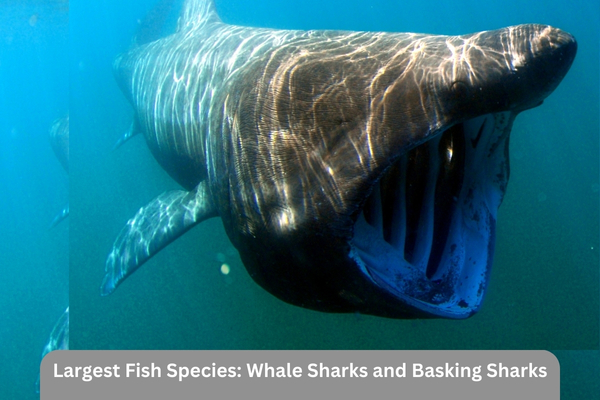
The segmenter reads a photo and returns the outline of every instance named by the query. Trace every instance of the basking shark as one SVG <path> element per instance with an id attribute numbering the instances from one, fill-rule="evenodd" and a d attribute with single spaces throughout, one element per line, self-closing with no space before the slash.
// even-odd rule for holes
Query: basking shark
<path id="1" fill-rule="evenodd" d="M 496 216 L 509 179 L 508 139 L 516 114 L 539 105 L 556 88 L 571 66 L 576 53 L 576 40 L 569 34 L 549 26 L 529 24 L 459 36 L 400 33 L 280 30 L 234 26 L 221 21 L 211 0 L 187 0 L 173 35 L 132 48 L 114 62 L 116 79 L 135 110 L 132 133 L 142 133 L 157 162 L 185 189 L 164 193 L 139 210 L 120 233 L 109 256 L 101 291 L 106 296 L 149 258 L 192 227 L 209 218 L 220 217 L 250 276 L 263 288 L 290 304 L 327 312 L 356 312 L 396 318 L 434 317 L 467 318 L 479 310 L 488 284 L 494 251 Z"/>
<path id="2" fill-rule="evenodd" d="M 68 116 L 55 120 L 51 126 L 49 138 L 51 146 L 57 158 L 67 173 L 69 172 L 69 114 Z M 52 222 L 50 227 L 52 228 L 69 216 L 69 204 L 67 204 L 55 217 Z"/>

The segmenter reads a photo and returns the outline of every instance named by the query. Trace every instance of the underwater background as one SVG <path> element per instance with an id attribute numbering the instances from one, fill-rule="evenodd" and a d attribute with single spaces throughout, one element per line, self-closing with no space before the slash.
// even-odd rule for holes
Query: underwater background
<path id="1" fill-rule="evenodd" d="M 155 162 L 141 137 L 135 137 L 114 152 L 110 149 L 131 123 L 133 111 L 113 79 L 112 60 L 129 48 L 140 22 L 157 2 L 149 0 L 62 1 L 0 0 L 0 272 L 0 399 L 36 399 L 34 388 L 41 352 L 56 321 L 70 300 L 71 349 L 548 349 L 561 361 L 561 394 L 563 399 L 600 398 L 599 250 L 600 12 L 595 1 L 489 1 L 399 1 L 395 0 L 269 1 L 215 0 L 222 21 L 233 24 L 288 29 L 331 29 L 461 34 L 532 22 L 554 25 L 575 35 L 579 50 L 571 70 L 556 91 L 541 106 L 518 115 L 511 136 L 511 179 L 498 217 L 495 259 L 489 288 L 481 311 L 469 320 L 394 320 L 362 315 L 326 314 L 291 306 L 273 297 L 250 279 L 218 219 L 207 220 L 161 251 L 108 297 L 99 297 L 105 260 L 119 231 L 138 209 L 164 191 L 180 188 Z M 70 111 L 70 172 L 68 176 L 54 157 L 47 138 L 51 123 Z M 68 200 L 72 211 L 68 220 L 49 231 L 48 225 Z M 177 18 L 177 3 L 163 30 L 167 35 Z M 231 267 L 228 275 L 220 273 L 223 262 Z"/>
<path id="2" fill-rule="evenodd" d="M 54 325 L 69 303 L 69 225 L 65 222 L 49 230 L 51 223 L 69 200 L 69 182 L 67 174 L 53 153 L 49 140 L 49 130 L 54 121 L 65 116 L 68 111 L 69 64 L 68 47 L 68 3 L 60 1 L 0 0 L 0 399 L 33 399 L 37 397 L 35 384 L 38 377 L 42 350 Z"/>

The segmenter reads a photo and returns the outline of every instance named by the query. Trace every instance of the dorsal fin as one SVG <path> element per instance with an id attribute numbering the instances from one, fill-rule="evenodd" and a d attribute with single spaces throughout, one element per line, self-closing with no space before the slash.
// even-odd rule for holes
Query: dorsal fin
<path id="1" fill-rule="evenodd" d="M 181 14 L 178 23 L 178 31 L 194 28 L 198 28 L 205 25 L 221 21 L 217 13 L 213 0 L 186 0 L 183 6 Z"/>
<path id="2" fill-rule="evenodd" d="M 156 4 L 146 15 L 140 22 L 134 39 L 135 45 L 141 45 L 152 42 L 159 39 L 165 35 L 165 26 L 172 15 L 172 11 L 175 7 L 176 0 L 158 0 Z"/>

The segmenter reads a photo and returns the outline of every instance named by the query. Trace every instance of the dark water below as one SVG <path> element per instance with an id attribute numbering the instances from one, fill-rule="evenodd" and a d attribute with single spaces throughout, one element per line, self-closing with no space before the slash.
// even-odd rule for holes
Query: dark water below
<path id="1" fill-rule="evenodd" d="M 0 194 L 0 268 L 3 277 L 0 281 L 0 398 L 35 399 L 33 390 L 40 353 L 50 330 L 69 300 L 71 305 L 71 348 L 84 349 L 546 349 L 555 352 L 561 363 L 562 399 L 599 398 L 599 231 L 599 64 L 600 12 L 595 2 L 534 2 L 512 1 L 405 2 L 385 0 L 267 1 L 216 0 L 222 20 L 235 24 L 291 29 L 342 29 L 460 34 L 529 22 L 548 23 L 575 34 L 580 47 L 574 65 L 562 84 L 541 106 L 518 117 L 511 136 L 511 182 L 499 213 L 495 261 L 488 293 L 481 312 L 467 321 L 425 320 L 392 320 L 360 315 L 330 315 L 286 305 L 263 290 L 250 279 L 217 218 L 201 224 L 162 251 L 107 298 L 98 296 L 106 257 L 122 226 L 137 210 L 163 191 L 178 188 L 153 159 L 140 136 L 113 153 L 110 147 L 130 125 L 132 109 L 115 85 L 110 66 L 115 56 L 129 47 L 138 21 L 153 5 L 147 0 L 91 2 L 0 1 Z M 47 137 L 50 124 L 71 108 L 71 164 L 69 177 L 52 154 Z M 49 222 L 68 200 L 71 206 L 70 221 L 48 231 Z M 219 269 L 224 259 L 232 271 L 225 277 Z"/>

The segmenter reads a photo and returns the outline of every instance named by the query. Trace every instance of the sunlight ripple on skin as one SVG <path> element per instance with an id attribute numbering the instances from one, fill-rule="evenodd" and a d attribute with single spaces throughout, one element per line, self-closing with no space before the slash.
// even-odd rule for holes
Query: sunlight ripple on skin
<path id="1" fill-rule="evenodd" d="M 135 128 L 144 134 L 148 146 L 160 165 L 185 189 L 162 194 L 145 207 L 120 233 L 107 260 L 102 295 L 109 294 L 144 262 L 199 222 L 218 216 L 251 277 L 266 290 L 288 303 L 326 312 L 358 312 L 396 318 L 426 317 L 467 318 L 479 310 L 488 284 L 495 245 L 496 215 L 506 190 L 509 174 L 508 144 L 513 122 L 519 113 L 540 105 L 564 78 L 575 56 L 577 46 L 573 36 L 553 27 L 530 24 L 457 36 L 402 33 L 282 30 L 234 26 L 221 22 L 210 0 L 187 0 L 175 34 L 133 48 L 115 60 L 115 77 L 135 109 Z"/>

